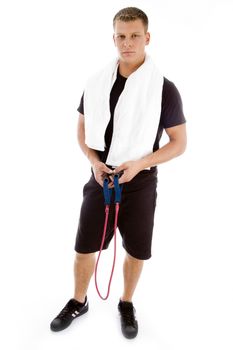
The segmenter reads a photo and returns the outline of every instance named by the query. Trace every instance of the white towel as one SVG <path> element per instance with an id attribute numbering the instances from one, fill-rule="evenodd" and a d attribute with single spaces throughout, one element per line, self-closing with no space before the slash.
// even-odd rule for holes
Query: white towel
<path id="1" fill-rule="evenodd" d="M 153 148 L 159 124 L 161 109 L 162 91 L 164 79 L 150 56 L 146 54 L 143 64 L 127 78 L 124 89 L 121 94 L 116 105 L 114 113 L 114 124 L 111 144 L 107 159 L 106 164 L 116 167 L 125 162 L 131 160 L 138 160 L 153 152 Z M 85 142 L 88 147 L 97 150 L 104 151 L 105 147 L 105 142 L 104 135 L 111 116 L 110 113 L 110 95 L 111 89 L 116 79 L 119 62 L 117 57 L 103 69 L 89 79 L 86 86 L 84 94 L 85 132 Z"/>

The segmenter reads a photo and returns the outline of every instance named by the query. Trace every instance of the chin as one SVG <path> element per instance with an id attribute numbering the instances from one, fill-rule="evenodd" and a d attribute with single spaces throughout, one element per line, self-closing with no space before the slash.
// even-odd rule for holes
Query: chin
<path id="1" fill-rule="evenodd" d="M 124 57 L 120 56 L 122 61 L 126 63 L 130 63 L 131 64 L 138 61 L 138 57 L 134 56 L 135 57 Z"/>

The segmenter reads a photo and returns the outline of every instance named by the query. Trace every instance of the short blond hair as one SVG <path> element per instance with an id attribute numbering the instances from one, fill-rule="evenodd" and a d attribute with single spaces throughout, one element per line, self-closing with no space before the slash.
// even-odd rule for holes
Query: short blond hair
<path id="1" fill-rule="evenodd" d="M 113 28 L 115 28 L 115 24 L 117 20 L 119 20 L 125 22 L 134 21 L 138 19 L 140 19 L 141 20 L 143 24 L 145 29 L 145 33 L 147 32 L 149 23 L 147 15 L 141 10 L 139 8 L 133 7 L 126 7 L 117 12 L 113 19 Z"/>

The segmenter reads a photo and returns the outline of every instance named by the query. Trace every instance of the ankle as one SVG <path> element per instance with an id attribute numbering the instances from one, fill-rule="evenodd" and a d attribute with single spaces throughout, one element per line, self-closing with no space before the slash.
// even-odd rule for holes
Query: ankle
<path id="1" fill-rule="evenodd" d="M 77 294 L 75 294 L 73 298 L 81 304 L 84 304 L 86 300 L 86 296 L 83 297 L 83 295 Z"/>
<path id="2" fill-rule="evenodd" d="M 120 301 L 124 302 L 128 302 L 132 303 L 132 298 L 126 296 L 122 296 L 120 299 Z"/>

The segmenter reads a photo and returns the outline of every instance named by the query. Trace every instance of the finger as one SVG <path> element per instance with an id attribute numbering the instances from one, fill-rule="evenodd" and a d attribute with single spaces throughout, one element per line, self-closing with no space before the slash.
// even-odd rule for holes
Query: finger
<path id="1" fill-rule="evenodd" d="M 119 166 L 114 169 L 115 170 L 115 174 L 119 173 L 120 171 L 124 169 L 124 165 L 123 164 Z"/>
<path id="2" fill-rule="evenodd" d="M 96 180 L 97 183 L 102 187 L 103 187 L 103 182 L 99 181 Z"/>
<path id="3" fill-rule="evenodd" d="M 97 184 L 98 182 L 100 186 L 103 187 L 103 184 L 104 180 L 103 182 L 104 178 L 103 180 L 102 176 L 97 176 L 96 178 Z"/>
<path id="4" fill-rule="evenodd" d="M 104 167 L 103 171 L 104 170 L 107 174 L 112 174 L 113 173 L 112 169 L 108 168 L 105 164 Z"/>
<path id="5" fill-rule="evenodd" d="M 119 185 L 124 183 L 127 182 L 128 182 L 127 177 L 123 174 L 119 179 L 118 184 L 119 182 Z"/>

